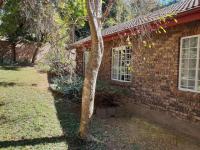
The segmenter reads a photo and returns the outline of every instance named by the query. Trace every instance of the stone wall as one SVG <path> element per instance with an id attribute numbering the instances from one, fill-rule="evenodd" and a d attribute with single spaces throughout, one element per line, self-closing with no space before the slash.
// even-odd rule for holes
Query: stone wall
<path id="1" fill-rule="evenodd" d="M 132 55 L 133 59 L 133 73 L 132 82 L 128 83 L 124 83 L 115 81 L 111 81 L 111 63 L 112 53 L 111 49 L 116 46 L 122 45 L 126 44 L 126 40 L 122 39 L 113 41 L 105 42 L 105 51 L 102 63 L 99 74 L 99 79 L 109 82 L 114 85 L 121 86 L 128 88 L 132 91 L 132 97 L 128 98 L 128 101 L 139 104 L 143 104 L 150 109 L 163 111 L 172 116 L 182 119 L 189 120 L 193 122 L 200 122 L 200 94 L 191 92 L 180 91 L 178 88 L 179 64 L 180 42 L 181 37 L 193 35 L 200 34 L 200 20 L 195 22 L 181 25 L 167 29 L 167 34 L 153 35 L 152 40 L 155 44 L 154 48 L 149 49 L 144 47 L 135 40 L 132 41 L 133 49 Z M 79 63 L 79 71 L 83 71 L 80 68 L 82 68 L 82 56 L 78 57 Z M 82 55 L 81 53 L 78 54 Z"/>

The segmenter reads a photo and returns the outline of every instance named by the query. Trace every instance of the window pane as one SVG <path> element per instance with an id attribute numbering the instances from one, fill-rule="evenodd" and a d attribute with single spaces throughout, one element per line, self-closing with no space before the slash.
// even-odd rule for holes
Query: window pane
<path id="1" fill-rule="evenodd" d="M 190 59 L 189 62 L 189 69 L 196 69 L 196 59 Z"/>
<path id="2" fill-rule="evenodd" d="M 190 47 L 197 47 L 198 39 L 198 37 L 192 37 L 194 38 L 190 38 Z"/>
<path id="3" fill-rule="evenodd" d="M 187 80 L 181 80 L 181 88 L 187 88 Z"/>
<path id="4" fill-rule="evenodd" d="M 200 69 L 198 72 L 198 80 L 200 80 Z"/>
<path id="5" fill-rule="evenodd" d="M 182 70 L 181 75 L 181 79 L 185 79 L 186 81 L 188 78 L 188 70 Z"/>
<path id="6" fill-rule="evenodd" d="M 122 67 L 126 66 L 126 65 L 124 60 L 121 61 L 121 66 L 124 66 Z"/>
<path id="7" fill-rule="evenodd" d="M 188 88 L 191 89 L 195 89 L 195 80 L 189 80 L 188 83 Z"/>
<path id="8" fill-rule="evenodd" d="M 126 53 L 131 53 L 131 47 L 129 46 L 130 47 L 126 47 Z"/>
<path id="9" fill-rule="evenodd" d="M 131 75 L 128 75 L 127 77 L 127 81 L 131 81 Z"/>
<path id="10" fill-rule="evenodd" d="M 188 58 L 189 56 L 189 49 L 182 49 L 182 58 Z"/>
<path id="11" fill-rule="evenodd" d="M 112 77 L 113 79 L 117 79 L 117 74 L 113 74 Z"/>
<path id="12" fill-rule="evenodd" d="M 181 68 L 184 69 L 188 69 L 189 67 L 189 60 L 187 59 L 183 59 L 182 61 Z"/>
<path id="13" fill-rule="evenodd" d="M 190 51 L 190 58 L 197 58 L 197 48 L 191 48 Z"/>
<path id="14" fill-rule="evenodd" d="M 185 39 L 183 39 L 182 43 L 183 41 L 182 45 L 182 48 L 189 48 L 189 38 Z"/>
<path id="15" fill-rule="evenodd" d="M 195 77 L 196 71 L 194 70 L 189 70 L 189 79 L 195 79 Z"/>
<path id="16" fill-rule="evenodd" d="M 131 54 L 127 53 L 129 54 L 126 54 L 126 58 L 128 61 L 131 57 Z"/>
<path id="17" fill-rule="evenodd" d="M 125 72 L 125 68 L 123 67 L 122 66 L 120 70 L 122 71 L 119 73 L 124 74 Z"/>
<path id="18" fill-rule="evenodd" d="M 198 81 L 198 91 L 200 91 L 200 81 Z"/>

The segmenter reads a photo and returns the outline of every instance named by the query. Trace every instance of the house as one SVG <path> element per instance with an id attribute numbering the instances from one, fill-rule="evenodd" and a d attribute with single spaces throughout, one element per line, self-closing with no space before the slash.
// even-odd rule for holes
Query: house
<path id="1" fill-rule="evenodd" d="M 103 36 L 105 47 L 105 51 L 99 73 L 98 78 L 116 86 L 121 86 L 130 89 L 132 92 L 129 102 L 132 101 L 133 105 L 129 104 L 129 109 L 140 115 L 146 116 L 164 124 L 175 127 L 178 129 L 196 136 L 200 139 L 200 55 L 200 0 L 185 0 L 161 9 L 150 13 L 144 16 L 138 16 L 137 18 L 103 30 Z M 86 62 L 89 55 L 90 45 L 90 36 L 74 43 L 77 51 L 77 68 L 78 72 L 83 74 Z M 151 27 L 147 30 L 151 32 L 150 44 L 147 44 L 149 39 L 148 38 L 140 40 L 140 35 L 144 26 Z M 166 19 L 168 21 L 162 21 L 165 16 L 169 16 L 169 14 L 175 14 L 174 17 L 170 17 Z M 157 33 L 159 27 L 161 34 Z"/>

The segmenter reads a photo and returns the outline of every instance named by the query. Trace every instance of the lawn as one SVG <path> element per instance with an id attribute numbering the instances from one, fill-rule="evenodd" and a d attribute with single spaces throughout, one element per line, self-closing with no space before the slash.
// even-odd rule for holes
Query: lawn
<path id="1" fill-rule="evenodd" d="M 79 119 L 80 105 L 75 104 L 69 101 L 67 98 L 55 95 L 48 88 L 48 84 L 47 75 L 39 73 L 32 67 L 0 67 L 0 149 L 11 150 L 16 150 L 20 149 L 27 150 L 31 149 L 38 150 L 50 150 L 83 149 L 102 149 L 102 145 L 91 142 L 84 142 L 77 138 L 77 133 L 79 125 Z"/>
<path id="2" fill-rule="evenodd" d="M 0 146 L 4 149 L 46 149 L 66 149 L 67 145 L 66 141 L 63 135 L 63 132 L 56 114 L 57 114 L 56 110 L 54 106 L 54 99 L 50 92 L 49 93 L 45 87 L 46 81 L 43 76 L 37 73 L 33 68 L 29 67 L 24 68 L 12 67 L 1 67 L 0 70 L 0 142 Z"/>

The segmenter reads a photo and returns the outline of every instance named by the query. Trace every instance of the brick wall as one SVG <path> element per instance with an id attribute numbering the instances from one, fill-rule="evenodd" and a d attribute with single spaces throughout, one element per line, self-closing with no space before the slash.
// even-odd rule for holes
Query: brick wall
<path id="1" fill-rule="evenodd" d="M 16 62 L 23 63 L 31 63 L 34 55 L 37 49 L 37 43 L 26 43 L 20 42 L 15 45 L 16 58 Z M 13 57 L 13 46 L 10 42 L 6 41 L 0 41 L 0 63 L 12 63 Z M 50 48 L 50 44 L 46 43 L 47 44 L 43 44 L 38 50 L 36 57 L 36 62 L 41 60 L 45 55 L 45 54 L 49 52 Z"/>
<path id="2" fill-rule="evenodd" d="M 167 29 L 167 34 L 155 35 L 153 36 L 152 40 L 155 44 L 155 48 L 149 49 L 145 48 L 135 40 L 132 41 L 133 49 L 132 55 L 133 59 L 133 77 L 131 83 L 124 83 L 115 81 L 111 81 L 111 60 L 112 53 L 111 49 L 116 46 L 125 45 L 127 40 L 123 39 L 113 41 L 105 42 L 105 51 L 102 63 L 99 74 L 99 79 L 106 80 L 112 84 L 119 86 L 123 86 L 132 90 L 133 97 L 130 98 L 131 101 L 135 103 L 140 103 L 144 104 L 151 109 L 164 111 L 177 118 L 189 120 L 196 122 L 200 122 L 200 94 L 191 92 L 186 92 L 178 90 L 179 61 L 180 41 L 181 37 L 193 35 L 200 34 L 200 21 L 195 22 L 186 24 Z M 81 64 L 82 62 L 82 56 L 78 58 L 79 64 L 79 68 L 82 68 Z"/>
<path id="3" fill-rule="evenodd" d="M 178 90 L 179 65 L 180 41 L 181 37 L 193 35 L 200 34 L 200 22 L 197 22 L 184 25 L 169 29 L 167 35 L 157 36 L 153 38 L 155 42 L 155 48 L 150 50 L 146 50 L 142 49 L 133 51 L 133 55 L 134 57 L 133 62 L 135 69 L 133 76 L 133 80 L 132 87 L 135 97 L 135 101 L 143 103 L 149 106 L 150 108 L 155 109 L 163 110 L 168 112 L 172 115 L 179 118 L 186 119 L 194 121 L 200 121 L 200 94 L 189 92 L 185 92 Z"/>
<path id="4" fill-rule="evenodd" d="M 83 75 L 83 51 L 85 50 L 81 49 L 77 49 L 76 52 L 77 53 L 76 56 L 76 70 L 77 74 L 82 75 Z"/>
<path id="5" fill-rule="evenodd" d="M 12 62 L 12 46 L 9 42 L 5 41 L 0 41 L 0 63 L 6 63 L 4 62 L 8 63 Z"/>
<path id="6" fill-rule="evenodd" d="M 37 49 L 37 47 L 36 43 L 19 43 L 17 44 L 15 50 L 16 48 L 16 61 L 19 62 L 26 62 L 31 63 L 32 59 L 36 49 Z"/>

